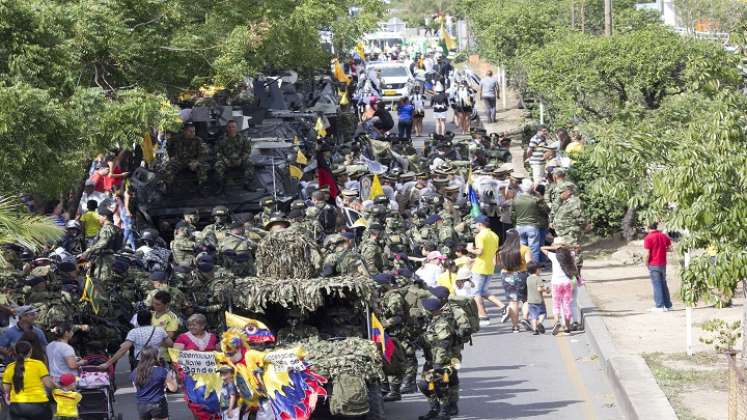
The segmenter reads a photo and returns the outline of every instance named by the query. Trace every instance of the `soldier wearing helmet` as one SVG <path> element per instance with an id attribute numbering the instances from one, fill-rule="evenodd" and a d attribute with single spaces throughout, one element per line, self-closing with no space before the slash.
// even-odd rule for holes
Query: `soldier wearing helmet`
<path id="1" fill-rule="evenodd" d="M 85 240 L 82 234 L 81 224 L 76 220 L 71 220 L 66 223 L 64 236 L 60 240 L 59 246 L 63 248 L 68 252 L 74 255 L 80 254 L 85 248 Z"/>
<path id="2" fill-rule="evenodd" d="M 214 223 L 206 226 L 201 233 L 201 239 L 202 245 L 217 249 L 219 244 L 225 237 L 228 231 L 229 226 L 231 222 L 231 215 L 229 210 L 226 206 L 220 205 L 213 208 L 211 214 L 214 218 Z"/>

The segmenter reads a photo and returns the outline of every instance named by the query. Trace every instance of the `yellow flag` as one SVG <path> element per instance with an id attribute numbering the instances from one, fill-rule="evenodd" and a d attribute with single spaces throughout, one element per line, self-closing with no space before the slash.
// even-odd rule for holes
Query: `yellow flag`
<path id="1" fill-rule="evenodd" d="M 298 150 L 297 154 L 296 163 L 303 164 L 301 165 L 306 165 L 308 164 L 308 160 L 304 153 L 300 150 Z"/>
<path id="2" fill-rule="evenodd" d="M 325 126 L 325 125 L 321 117 L 318 117 L 314 128 L 319 138 L 327 136 L 327 132 Z"/>
<path id="3" fill-rule="evenodd" d="M 349 104 L 349 101 L 347 91 L 343 90 L 344 91 L 341 91 L 339 103 L 340 105 L 345 106 Z"/>
<path id="4" fill-rule="evenodd" d="M 356 44 L 355 51 L 360 57 L 362 61 L 363 59 L 365 62 L 365 48 L 363 42 L 360 42 L 360 41 Z"/>
<path id="5" fill-rule="evenodd" d="M 372 182 L 370 191 L 369 196 L 369 200 L 372 200 L 379 196 L 384 195 L 384 192 L 381 184 L 379 180 L 378 175 L 375 174 Z"/>
<path id="6" fill-rule="evenodd" d="M 444 20 L 442 20 L 440 30 L 441 38 L 447 49 L 451 50 L 456 48 L 456 42 L 451 36 L 446 29 Z"/>
<path id="7" fill-rule="evenodd" d="M 143 160 L 147 163 L 152 162 L 155 158 L 155 151 L 153 142 L 149 131 L 144 134 L 142 145 L 143 156 Z"/>
<path id="8" fill-rule="evenodd" d="M 97 291 L 92 278 L 89 273 L 86 277 L 82 294 L 80 301 L 84 302 L 88 302 L 91 306 L 95 314 L 99 314 L 99 308 L 96 302 L 97 296 L 96 297 Z"/>
<path id="9" fill-rule="evenodd" d="M 334 77 L 337 81 L 342 83 L 347 84 L 351 83 L 351 79 L 349 77 L 344 71 L 343 67 L 339 60 L 335 60 L 334 67 Z"/>
<path id="10" fill-rule="evenodd" d="M 303 175 L 303 172 L 298 167 L 293 165 L 289 165 L 289 170 L 290 176 L 295 178 L 297 179 L 301 179 Z"/>

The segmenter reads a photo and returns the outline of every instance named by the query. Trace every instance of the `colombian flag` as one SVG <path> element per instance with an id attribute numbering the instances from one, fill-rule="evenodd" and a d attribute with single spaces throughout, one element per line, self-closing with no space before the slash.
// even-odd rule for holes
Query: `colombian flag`
<path id="1" fill-rule="evenodd" d="M 86 278 L 81 297 L 79 301 L 91 303 L 90 304 L 95 314 L 99 314 L 99 308 L 96 302 L 98 292 L 92 278 L 89 273 Z"/>
<path id="2" fill-rule="evenodd" d="M 371 313 L 371 338 L 373 342 L 381 343 L 382 349 L 385 360 L 389 363 L 395 350 L 395 344 L 386 332 L 383 326 L 374 313 Z"/>
<path id="3" fill-rule="evenodd" d="M 477 194 L 472 185 L 473 182 L 472 177 L 472 171 L 470 167 L 468 177 L 468 199 L 470 203 L 470 217 L 475 218 L 481 214 L 479 201 L 477 195 Z"/>

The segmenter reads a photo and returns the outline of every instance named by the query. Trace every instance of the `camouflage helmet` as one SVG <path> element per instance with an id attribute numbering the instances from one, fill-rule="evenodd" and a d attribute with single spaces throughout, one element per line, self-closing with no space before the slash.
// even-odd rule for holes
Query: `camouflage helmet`
<path id="1" fill-rule="evenodd" d="M 291 204 L 290 208 L 292 209 L 290 210 L 303 210 L 307 208 L 306 203 L 301 200 L 294 200 Z"/>
<path id="2" fill-rule="evenodd" d="M 212 216 L 228 216 L 230 213 L 229 209 L 225 206 L 221 205 L 217 206 L 215 206 L 212 211 Z"/>
<path id="3" fill-rule="evenodd" d="M 143 231 L 141 238 L 144 241 L 156 241 L 159 237 L 159 232 L 152 228 L 148 228 Z"/>
<path id="4" fill-rule="evenodd" d="M 319 208 L 315 207 L 307 207 L 305 211 L 306 217 L 312 218 L 316 218 L 319 216 L 320 212 Z"/>
<path id="5" fill-rule="evenodd" d="M 387 208 L 381 205 L 375 205 L 371 210 L 371 215 L 374 217 L 384 217 L 387 213 Z"/>

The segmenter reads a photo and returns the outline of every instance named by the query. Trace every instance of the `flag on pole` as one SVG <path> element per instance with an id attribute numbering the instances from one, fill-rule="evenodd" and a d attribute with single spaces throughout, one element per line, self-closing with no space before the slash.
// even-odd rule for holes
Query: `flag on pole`
<path id="1" fill-rule="evenodd" d="M 327 137 L 327 133 L 326 128 L 324 122 L 321 117 L 318 117 L 314 128 L 319 138 Z"/>
<path id="2" fill-rule="evenodd" d="M 356 45 L 355 49 L 355 53 L 359 56 L 362 61 L 365 61 L 366 58 L 365 53 L 365 48 L 363 42 L 359 41 Z"/>
<path id="3" fill-rule="evenodd" d="M 377 343 L 380 343 L 385 360 L 389 363 L 395 350 L 395 344 L 386 332 L 383 326 L 374 313 L 371 313 L 371 340 Z"/>
<path id="4" fill-rule="evenodd" d="M 89 302 L 95 315 L 98 315 L 99 311 L 98 303 L 96 303 L 97 295 L 97 290 L 93 282 L 93 280 L 89 273 L 86 276 L 85 282 L 80 300 L 82 302 Z"/>
<path id="5" fill-rule="evenodd" d="M 476 191 L 473 187 L 472 171 L 471 166 L 468 173 L 468 193 L 467 193 L 470 204 L 470 217 L 475 218 L 481 214 L 480 206 Z"/>
<path id="6" fill-rule="evenodd" d="M 307 165 L 308 163 L 308 159 L 305 155 L 301 150 L 298 150 L 296 159 L 296 163 L 302 164 L 303 165 Z"/>
<path id="7" fill-rule="evenodd" d="M 143 158 L 144 161 L 149 164 L 151 162 L 155 159 L 155 150 L 151 135 L 149 131 L 145 133 L 141 147 L 142 148 Z"/>
<path id="8" fill-rule="evenodd" d="M 369 200 L 372 200 L 379 196 L 384 195 L 383 187 L 382 186 L 380 182 L 377 174 L 375 174 L 371 185 L 369 196 Z"/>
<path id="9" fill-rule="evenodd" d="M 335 59 L 333 71 L 333 75 L 336 81 L 346 84 L 350 84 L 351 80 L 349 76 L 345 73 L 341 63 L 338 59 Z"/>
<path id="10" fill-rule="evenodd" d="M 444 56 L 448 56 L 449 50 L 456 48 L 456 42 L 451 36 L 448 32 L 445 26 L 445 18 L 441 16 L 440 35 L 440 45 L 443 51 Z"/>
<path id="11" fill-rule="evenodd" d="M 303 176 L 303 172 L 301 169 L 294 165 L 289 165 L 289 173 L 291 177 L 295 178 L 300 180 Z"/>

